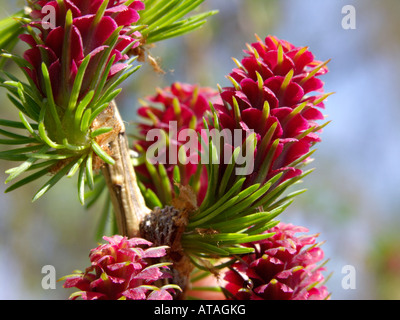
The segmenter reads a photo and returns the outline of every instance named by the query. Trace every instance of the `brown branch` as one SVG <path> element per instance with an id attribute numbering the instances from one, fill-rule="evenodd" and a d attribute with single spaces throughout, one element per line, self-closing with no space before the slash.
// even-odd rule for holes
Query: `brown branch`
<path id="1" fill-rule="evenodd" d="M 121 235 L 131 238 L 140 236 L 140 223 L 151 210 L 146 205 L 143 197 L 137 184 L 135 172 L 131 161 L 128 141 L 125 130 L 125 126 L 115 103 L 111 103 L 110 105 L 97 120 L 103 126 L 112 126 L 115 133 L 100 145 L 107 144 L 110 153 L 115 161 L 115 165 L 103 164 L 102 171 L 108 187 L 117 223 L 118 229 Z"/>

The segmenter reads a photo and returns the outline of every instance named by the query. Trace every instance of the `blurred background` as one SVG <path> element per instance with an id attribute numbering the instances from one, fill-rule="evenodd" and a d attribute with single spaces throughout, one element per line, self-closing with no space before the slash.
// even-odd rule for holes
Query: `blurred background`
<path id="1" fill-rule="evenodd" d="M 124 84 L 124 89 L 118 100 L 122 115 L 127 122 L 134 121 L 139 98 L 154 93 L 155 87 L 169 86 L 173 81 L 196 83 L 204 86 L 229 85 L 225 77 L 235 66 L 231 57 L 241 59 L 246 43 L 255 42 L 254 33 L 263 38 L 270 34 L 289 41 L 298 46 L 308 46 L 318 60 L 332 59 L 329 65 L 330 72 L 322 78 L 326 84 L 325 92 L 336 92 L 327 100 L 325 112 L 332 123 L 325 128 L 312 165 L 316 170 L 302 184 L 308 191 L 297 199 L 280 218 L 284 222 L 305 226 L 313 233 L 319 233 L 328 262 L 326 275 L 333 273 L 327 284 L 333 299 L 400 299 L 400 258 L 399 209 L 400 171 L 397 167 L 400 156 L 400 108 L 399 104 L 400 50 L 400 2 L 396 0 L 323 0 L 206 0 L 203 8 L 221 11 L 200 30 L 180 38 L 160 43 L 151 51 L 167 74 L 156 74 L 147 64 Z M 0 284 L 0 299 L 66 299 L 71 292 L 62 288 L 62 283 L 58 283 L 55 290 L 43 290 L 42 285 L 42 266 L 54 265 L 57 278 L 87 267 L 89 250 L 96 246 L 94 236 L 102 204 L 87 211 L 79 205 L 76 192 L 76 179 L 63 180 L 44 197 L 32 204 L 31 200 L 40 183 L 28 185 L 9 194 L 4 194 L 6 176 L 4 171 L 15 165 L 1 160 L 0 165 Z M 353 5 L 356 11 L 356 29 L 344 29 L 342 24 L 344 5 Z M 7 100 L 4 90 L 0 90 L 0 118 L 15 119 L 17 115 Z M 23 7 L 23 2 L 0 0 L 1 18 Z M 354 289 L 343 288 L 344 266 L 354 266 L 356 280 Z M 13 64 L 7 64 L 9 71 L 15 71 Z"/>

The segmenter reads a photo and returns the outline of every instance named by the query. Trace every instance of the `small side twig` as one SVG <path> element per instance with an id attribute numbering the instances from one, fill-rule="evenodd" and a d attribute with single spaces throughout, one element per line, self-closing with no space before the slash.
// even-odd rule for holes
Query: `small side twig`
<path id="1" fill-rule="evenodd" d="M 104 164 L 102 171 L 106 181 L 115 213 L 118 229 L 121 235 L 129 237 L 137 237 L 141 234 L 139 229 L 141 221 L 152 211 L 146 205 L 143 197 L 137 184 L 135 172 L 131 162 L 127 136 L 126 135 L 125 126 L 115 103 L 111 103 L 109 109 L 107 109 L 108 115 L 108 122 L 112 123 L 114 128 L 119 128 L 115 135 L 108 143 L 111 154 L 115 161 L 115 165 Z"/>

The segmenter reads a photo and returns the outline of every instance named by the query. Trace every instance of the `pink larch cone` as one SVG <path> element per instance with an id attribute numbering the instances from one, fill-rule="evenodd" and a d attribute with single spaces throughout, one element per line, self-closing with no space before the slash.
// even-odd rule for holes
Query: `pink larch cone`
<path id="1" fill-rule="evenodd" d="M 324 255 L 323 251 L 316 242 L 316 235 L 306 235 L 296 236 L 296 233 L 309 231 L 305 228 L 281 223 L 267 232 L 276 233 L 271 237 L 261 241 L 247 244 L 255 249 L 255 253 L 242 256 L 225 275 L 224 279 L 227 283 L 225 287 L 232 299 L 245 300 L 320 300 L 329 298 L 328 290 L 324 285 L 323 267 L 319 266 Z"/>
<path id="2" fill-rule="evenodd" d="M 69 297 L 74 300 L 80 298 L 84 300 L 116 300 L 120 299 L 133 300 L 172 300 L 172 294 L 176 288 L 168 287 L 158 287 L 153 284 L 157 281 L 171 276 L 166 272 L 168 263 L 151 265 L 151 259 L 163 257 L 166 255 L 166 247 L 151 247 L 152 244 L 148 241 L 140 238 L 128 238 L 117 235 L 110 237 L 102 237 L 109 242 L 91 250 L 90 255 L 91 266 L 87 268 L 85 272 L 70 275 L 63 278 L 65 281 L 64 288 L 76 288 L 80 290 Z"/>

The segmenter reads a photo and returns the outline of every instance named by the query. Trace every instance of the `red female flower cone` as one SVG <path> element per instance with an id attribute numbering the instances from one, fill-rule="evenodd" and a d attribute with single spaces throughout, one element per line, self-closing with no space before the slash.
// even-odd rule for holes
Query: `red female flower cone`
<path id="1" fill-rule="evenodd" d="M 144 9 L 144 3 L 140 1 L 90 0 L 86 1 L 70 0 L 59 0 L 57 1 L 39 1 L 32 3 L 31 22 L 24 26 L 27 32 L 19 37 L 31 47 L 24 52 L 23 58 L 14 58 L 27 76 L 30 89 L 21 92 L 21 111 L 39 124 L 40 140 L 58 153 L 75 155 L 81 158 L 81 162 L 88 159 L 88 163 L 93 162 L 95 171 L 105 162 L 110 164 L 114 163 L 107 145 L 107 137 L 114 137 L 119 131 L 118 125 L 104 121 L 96 121 L 105 109 L 111 109 L 110 104 L 119 93 L 118 85 L 139 68 L 132 65 L 127 52 L 140 45 L 140 33 L 136 32 L 134 24 L 140 19 L 138 12 Z M 55 172 L 70 162 L 61 160 L 54 171 Z M 93 151 L 98 157 L 91 160 Z"/>
<path id="2" fill-rule="evenodd" d="M 108 73 L 109 79 L 128 66 L 122 62 L 128 59 L 128 55 L 123 51 L 129 47 L 140 45 L 136 37 L 140 35 L 132 31 L 131 25 L 139 20 L 138 10 L 144 10 L 144 5 L 142 1 L 134 1 L 129 5 L 124 5 L 125 1 L 115 1 L 93 0 L 88 1 L 70 0 L 62 1 L 39 1 L 35 4 L 31 15 L 36 20 L 29 25 L 38 30 L 40 34 L 36 36 L 32 33 L 21 35 L 21 39 L 28 43 L 32 47 L 25 52 L 24 57 L 33 67 L 26 70 L 45 97 L 47 92 L 44 87 L 41 63 L 45 63 L 49 72 L 55 101 L 58 106 L 66 108 L 78 70 L 85 58 L 89 55 L 90 59 L 80 90 L 80 94 L 85 94 L 90 89 L 95 89 L 101 75 L 98 68 L 99 64 L 104 68 L 105 64 L 114 56 L 112 65 Z M 51 25 L 47 20 L 43 21 L 51 7 L 55 10 L 55 25 Z M 43 6 L 47 6 L 47 10 L 42 13 Z M 111 53 L 107 51 L 111 48 Z"/>
<path id="3" fill-rule="evenodd" d="M 224 279 L 227 283 L 225 288 L 233 299 L 244 300 L 317 300 L 327 299 L 329 295 L 326 288 L 323 284 L 325 279 L 322 273 L 325 269 L 317 265 L 323 258 L 324 253 L 315 242 L 317 237 L 305 235 L 295 236 L 299 232 L 303 233 L 309 231 L 305 228 L 282 223 L 268 231 L 276 233 L 271 237 L 261 241 L 247 244 L 255 249 L 255 253 L 242 256 L 225 275 Z"/>
<path id="4" fill-rule="evenodd" d="M 140 238 L 128 238 L 116 235 L 112 237 L 102 237 L 109 242 L 91 250 L 90 255 L 91 266 L 87 268 L 85 272 L 64 277 L 65 280 L 64 287 L 69 288 L 75 287 L 80 290 L 69 297 L 74 300 L 80 297 L 85 300 L 115 300 L 119 299 L 136 300 L 172 300 L 172 293 L 176 286 L 166 286 L 159 288 L 154 285 L 156 281 L 170 277 L 166 272 L 168 263 L 158 264 L 152 265 L 149 261 L 153 258 L 159 258 L 166 255 L 165 247 L 152 247 L 150 242 Z"/>
<path id="5" fill-rule="evenodd" d="M 284 172 L 280 182 L 299 175 L 303 172 L 295 165 L 302 162 L 314 144 L 321 140 L 317 134 L 320 128 L 315 121 L 325 119 L 319 109 L 324 107 L 323 102 L 327 95 L 323 94 L 323 82 L 318 78 L 327 72 L 326 64 L 315 60 L 313 54 L 306 48 L 298 48 L 288 42 L 269 36 L 263 41 L 259 40 L 248 47 L 247 55 L 240 62 L 236 60 L 238 67 L 233 70 L 228 78 L 232 80 L 233 86 L 224 88 L 221 93 L 223 103 L 214 105 L 220 125 L 223 129 L 227 128 L 231 130 L 240 129 L 244 131 L 254 130 L 257 137 L 257 144 L 254 159 L 254 171 L 247 179 L 246 184 L 263 183 L 278 173 Z M 317 96 L 310 94 L 317 92 Z"/>
<path id="6" fill-rule="evenodd" d="M 206 113 L 210 111 L 210 102 L 217 101 L 219 97 L 218 91 L 207 87 L 201 87 L 184 83 L 175 82 L 169 87 L 158 90 L 156 95 L 147 97 L 145 104 L 138 111 L 138 115 L 147 120 L 147 123 L 143 122 L 139 123 L 139 129 L 142 137 L 136 144 L 135 149 L 140 149 L 142 153 L 148 151 L 151 146 L 156 142 L 152 140 L 147 141 L 146 136 L 150 131 L 155 129 L 163 132 L 166 138 L 166 143 L 158 148 L 158 152 L 157 159 L 163 159 L 163 161 L 154 160 L 155 164 L 160 163 L 164 165 L 172 186 L 174 182 L 173 177 L 173 170 L 177 164 L 180 171 L 180 184 L 184 185 L 188 185 L 194 176 L 198 180 L 197 199 L 200 204 L 207 190 L 207 174 L 206 170 L 201 170 L 200 157 L 197 150 L 189 150 L 184 148 L 186 141 L 181 139 L 180 133 L 187 129 L 192 129 L 196 132 L 200 132 L 204 127 L 203 118 Z M 146 165 L 140 165 L 136 169 L 139 176 L 148 188 L 157 191 L 156 183 L 152 181 Z M 187 163 L 182 164 L 178 156 L 180 152 L 183 152 Z M 200 141 L 197 146 L 200 147 Z"/>

